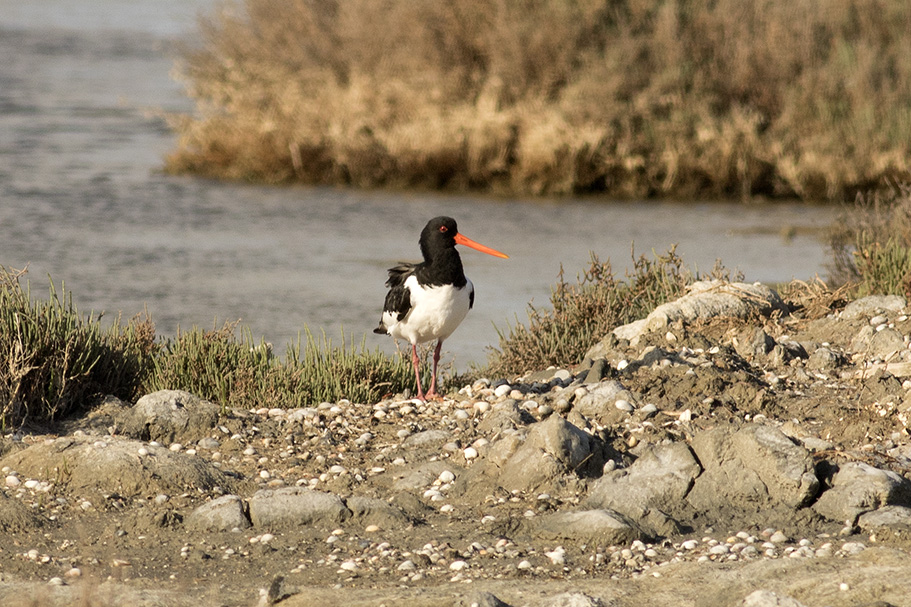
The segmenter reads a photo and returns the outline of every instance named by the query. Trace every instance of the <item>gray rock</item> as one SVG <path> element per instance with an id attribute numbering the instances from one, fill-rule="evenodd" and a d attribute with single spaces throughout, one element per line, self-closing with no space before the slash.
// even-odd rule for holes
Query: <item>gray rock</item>
<path id="1" fill-rule="evenodd" d="M 512 399 L 507 399 L 493 405 L 490 411 L 478 425 L 478 431 L 483 434 L 495 434 L 510 429 L 521 427 L 535 422 L 534 417 L 520 408 L 516 400 Z"/>
<path id="2" fill-rule="evenodd" d="M 690 445 L 705 470 L 695 481 L 686 500 L 697 509 L 705 512 L 712 511 L 720 501 L 738 505 L 743 509 L 761 509 L 767 506 L 780 504 L 793 508 L 805 505 L 815 497 L 819 483 L 814 471 L 814 463 L 806 449 L 795 444 L 777 428 L 753 423 L 735 431 L 730 428 L 714 428 L 695 435 Z"/>
<path id="3" fill-rule="evenodd" d="M 143 396 L 132 408 L 123 413 L 120 423 L 123 433 L 133 438 L 149 441 L 156 441 L 167 444 L 177 441 L 186 442 L 199 439 L 208 434 L 217 422 L 220 409 L 217 405 L 182 390 L 163 390 Z"/>
<path id="4" fill-rule="evenodd" d="M 858 519 L 857 524 L 863 530 L 869 532 L 876 532 L 885 529 L 895 532 L 904 533 L 911 533 L 911 508 L 904 506 L 885 506 L 876 510 L 864 513 Z"/>
<path id="5" fill-rule="evenodd" d="M 603 358 L 599 358 L 592 361 L 592 364 L 586 375 L 583 383 L 588 384 L 595 384 L 600 382 L 607 374 L 610 368 L 608 362 Z"/>
<path id="6" fill-rule="evenodd" d="M 441 447 L 452 439 L 452 433 L 445 430 L 428 430 L 409 435 L 403 442 L 403 447 L 408 448 L 437 448 Z"/>
<path id="7" fill-rule="evenodd" d="M 300 487 L 287 487 L 274 490 L 261 490 L 256 492 L 249 501 L 250 518 L 254 526 L 271 528 L 323 524 L 338 525 L 352 516 L 352 512 L 348 509 L 339 497 L 333 494 L 316 491 Z"/>
<path id="8" fill-rule="evenodd" d="M 872 326 L 864 324 L 852 339 L 849 345 L 849 351 L 857 353 L 865 353 L 863 354 L 869 353 L 871 341 L 875 333 L 875 329 Z"/>
<path id="9" fill-rule="evenodd" d="M 785 596 L 781 596 L 771 591 L 765 590 L 756 590 L 746 597 L 742 603 L 742 607 L 804 607 L 804 604 L 792 598 Z"/>
<path id="10" fill-rule="evenodd" d="M 242 485 L 200 457 L 171 451 L 162 447 L 154 447 L 142 442 L 116 437 L 101 439 L 73 436 L 35 444 L 26 449 L 11 454 L 0 460 L 0 467 L 7 465 L 32 478 L 52 480 L 73 490 L 87 490 L 105 493 L 118 493 L 125 496 L 168 494 L 178 494 L 189 491 L 212 491 L 217 487 L 230 492 Z"/>
<path id="11" fill-rule="evenodd" d="M 243 500 L 235 495 L 225 495 L 200 506 L 188 515 L 185 523 L 188 528 L 200 531 L 229 531 L 236 528 L 243 529 L 251 527 L 251 523 L 246 514 Z"/>
<path id="12" fill-rule="evenodd" d="M 606 417 L 617 414 L 617 410 L 614 404 L 619 398 L 635 404 L 640 400 L 638 396 L 626 389 L 621 382 L 614 380 L 602 382 L 588 387 L 588 393 L 575 401 L 573 409 L 577 412 L 590 418 L 602 420 Z"/>
<path id="13" fill-rule="evenodd" d="M 681 441 L 649 448 L 627 469 L 611 471 L 593 483 L 591 491 L 584 503 L 586 507 L 611 509 L 636 521 L 653 535 L 669 535 L 677 531 L 677 525 L 663 514 L 674 509 L 685 497 L 702 470 L 688 446 Z"/>
<path id="14" fill-rule="evenodd" d="M 832 487 L 824 492 L 813 506 L 819 514 L 836 521 L 854 521 L 860 514 L 889 505 L 911 505 L 911 482 L 892 471 L 882 470 L 861 462 L 849 462 L 840 466 L 832 481 Z"/>
<path id="15" fill-rule="evenodd" d="M 866 317 L 869 318 L 884 312 L 900 313 L 906 305 L 906 301 L 903 297 L 895 295 L 872 295 L 854 301 L 846 305 L 840 316 L 844 319 L 854 319 Z"/>
<path id="16" fill-rule="evenodd" d="M 534 424 L 528 434 L 526 447 L 539 449 L 551 456 L 569 469 L 575 469 L 587 459 L 592 449 L 592 437 L 574 425 L 557 415 L 552 415 L 544 421 Z"/>
<path id="17" fill-rule="evenodd" d="M 668 325 L 678 320 L 687 322 L 718 317 L 745 318 L 757 313 L 767 316 L 776 309 L 786 313 L 787 309 L 777 292 L 770 288 L 760 284 L 730 283 L 719 280 L 697 282 L 690 286 L 688 293 L 675 301 L 663 304 L 655 309 L 644 319 L 616 328 L 613 332 L 617 338 L 629 340 L 634 345 L 643 334 L 653 331 L 665 329 Z"/>
<path id="18" fill-rule="evenodd" d="M 827 347 L 819 347 L 812 354 L 807 361 L 807 367 L 812 370 L 826 371 L 834 369 L 840 364 L 841 360 L 837 353 Z"/>
<path id="19" fill-rule="evenodd" d="M 543 604 L 547 607 L 604 607 L 604 603 L 598 598 L 579 592 L 567 592 L 555 596 L 551 598 Z"/>
<path id="20" fill-rule="evenodd" d="M 760 327 L 746 330 L 737 337 L 734 343 L 735 349 L 740 356 L 748 360 L 752 360 L 768 353 L 773 349 L 776 344 L 774 339 L 770 336 Z"/>
<path id="21" fill-rule="evenodd" d="M 407 469 L 403 472 L 396 474 L 393 486 L 394 491 L 410 491 L 423 490 L 430 486 L 439 476 L 445 469 L 456 473 L 459 467 L 450 461 L 434 461 L 432 462 L 427 462 L 416 467 Z"/>
<path id="22" fill-rule="evenodd" d="M 472 594 L 468 597 L 462 599 L 457 603 L 458 607 L 510 607 L 510 606 L 491 593 L 484 591 L 479 591 Z"/>
<path id="23" fill-rule="evenodd" d="M 591 437 L 558 415 L 551 415 L 547 420 L 534 424 L 523 441 L 520 434 L 505 435 L 491 447 L 489 463 L 496 468 L 494 472 L 505 489 L 529 491 L 534 490 L 554 481 L 563 475 L 573 471 L 587 459 L 592 450 Z"/>
<path id="24" fill-rule="evenodd" d="M 345 504 L 352 513 L 354 519 L 364 525 L 375 524 L 384 529 L 390 529 L 404 526 L 409 523 L 408 517 L 398 508 L 382 499 L 359 496 L 353 496 L 345 499 Z"/>
<path id="25" fill-rule="evenodd" d="M 898 331 L 892 328 L 886 328 L 881 331 L 874 331 L 869 343 L 869 348 L 868 355 L 885 360 L 891 359 L 896 353 L 900 352 L 906 348 L 902 334 Z"/>
<path id="26" fill-rule="evenodd" d="M 553 541 L 566 540 L 604 545 L 627 544 L 637 539 L 643 539 L 647 536 L 635 523 L 621 514 L 604 509 L 561 512 L 539 516 L 526 521 L 527 530 L 540 538 Z"/>
<path id="27" fill-rule="evenodd" d="M 795 359 L 804 359 L 808 358 L 808 354 L 805 349 L 800 343 L 790 340 L 784 340 L 775 345 L 768 355 L 769 364 L 774 367 L 784 365 Z"/>

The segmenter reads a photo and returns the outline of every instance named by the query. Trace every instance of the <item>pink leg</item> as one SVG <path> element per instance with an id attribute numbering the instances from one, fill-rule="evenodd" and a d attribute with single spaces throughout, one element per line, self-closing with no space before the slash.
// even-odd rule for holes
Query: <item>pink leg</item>
<path id="1" fill-rule="evenodd" d="M 416 344 L 412 344 L 412 360 L 416 378 L 417 392 L 417 398 L 420 400 L 425 401 L 426 399 L 424 394 L 422 390 L 421 380 L 419 370 L 420 361 L 417 353 Z"/>
<path id="2" fill-rule="evenodd" d="M 437 398 L 438 396 L 435 390 L 438 364 L 440 357 L 442 342 L 440 339 L 435 347 L 433 355 L 433 363 L 432 378 L 430 386 L 426 396 L 429 398 Z"/>

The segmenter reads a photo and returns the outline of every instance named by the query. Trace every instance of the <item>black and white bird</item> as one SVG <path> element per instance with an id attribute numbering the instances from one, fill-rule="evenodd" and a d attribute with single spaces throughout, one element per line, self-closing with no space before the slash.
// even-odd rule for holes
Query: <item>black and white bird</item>
<path id="1" fill-rule="evenodd" d="M 389 277 L 385 284 L 389 289 L 386 296 L 382 318 L 374 333 L 391 335 L 394 339 L 404 339 L 412 345 L 412 357 L 417 385 L 417 399 L 436 398 L 436 378 L 442 343 L 450 336 L 466 316 L 474 301 L 474 286 L 464 273 L 460 256 L 454 246 L 460 244 L 497 257 L 508 258 L 505 254 L 471 240 L 458 232 L 456 221 L 449 217 L 441 216 L 430 220 L 423 229 L 419 241 L 423 262 L 416 264 L 402 263 L 388 270 Z M 433 373 L 427 394 L 422 391 L 417 344 L 438 340 L 433 355 Z"/>

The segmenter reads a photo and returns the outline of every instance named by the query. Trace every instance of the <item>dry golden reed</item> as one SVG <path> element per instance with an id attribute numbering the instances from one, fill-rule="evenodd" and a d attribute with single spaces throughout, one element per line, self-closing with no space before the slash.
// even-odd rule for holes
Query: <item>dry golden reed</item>
<path id="1" fill-rule="evenodd" d="M 907 175 L 911 158 L 911 4 L 889 0 L 718 0 L 709 4 L 687 0 L 447 0 L 234 0 L 201 23 L 199 39 L 181 54 L 180 71 L 197 106 L 194 115 L 173 119 L 180 142 L 167 159 L 168 170 L 251 181 L 459 189 L 522 194 L 601 193 L 616 197 L 662 196 L 743 198 L 756 196 L 840 199 Z"/>

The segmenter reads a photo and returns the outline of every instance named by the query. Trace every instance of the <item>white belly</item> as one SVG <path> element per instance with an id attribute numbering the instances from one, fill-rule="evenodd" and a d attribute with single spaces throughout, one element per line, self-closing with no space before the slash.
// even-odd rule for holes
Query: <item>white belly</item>
<path id="1" fill-rule="evenodd" d="M 384 314 L 384 324 L 391 336 L 416 344 L 436 340 L 444 340 L 450 336 L 464 319 L 470 308 L 470 295 L 474 288 L 470 280 L 461 288 L 456 288 L 450 285 L 443 286 L 421 287 L 415 277 L 411 276 L 405 281 L 405 287 L 409 289 L 412 307 L 401 321 L 396 321 L 394 314 Z"/>

